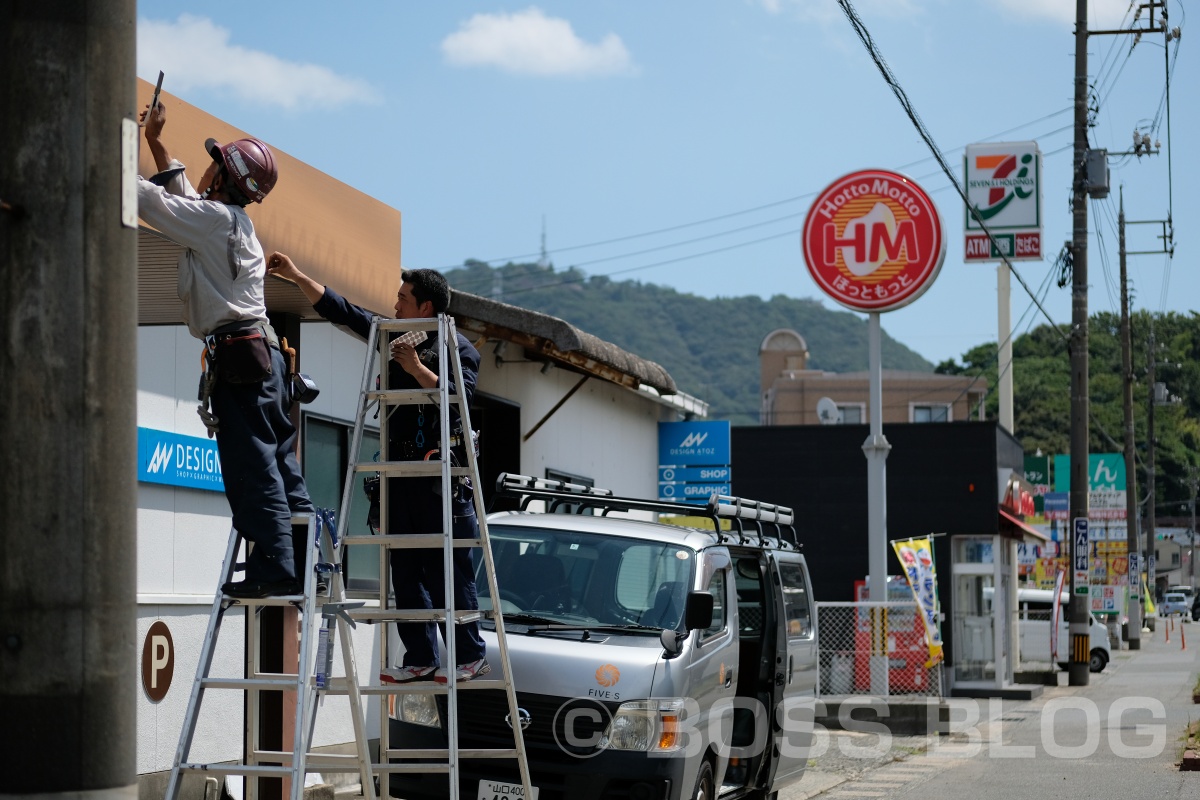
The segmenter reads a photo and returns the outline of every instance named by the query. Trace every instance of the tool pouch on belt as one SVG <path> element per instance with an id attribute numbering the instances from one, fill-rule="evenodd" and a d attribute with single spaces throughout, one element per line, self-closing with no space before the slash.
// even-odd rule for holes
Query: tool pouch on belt
<path id="1" fill-rule="evenodd" d="M 272 373 L 270 348 L 266 337 L 260 328 L 251 329 L 212 335 L 215 342 L 215 361 L 218 378 L 225 382 L 236 384 L 250 384 L 260 382 Z"/>

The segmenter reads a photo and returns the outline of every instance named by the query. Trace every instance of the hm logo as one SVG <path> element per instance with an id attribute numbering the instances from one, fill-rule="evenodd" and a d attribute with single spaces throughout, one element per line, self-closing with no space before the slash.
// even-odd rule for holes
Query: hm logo
<path id="1" fill-rule="evenodd" d="M 171 444 L 163 442 L 159 442 L 156 446 L 153 454 L 147 467 L 147 472 L 153 474 L 157 474 L 160 470 L 165 472 L 169 465 L 173 448 Z"/>
<path id="2" fill-rule="evenodd" d="M 707 437 L 709 433 L 692 432 L 680 443 L 679 447 L 682 448 L 698 447 Z"/>

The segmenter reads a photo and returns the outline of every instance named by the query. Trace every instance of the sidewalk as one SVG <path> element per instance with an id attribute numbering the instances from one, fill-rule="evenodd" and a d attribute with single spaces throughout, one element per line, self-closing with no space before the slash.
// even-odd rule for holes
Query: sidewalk
<path id="1" fill-rule="evenodd" d="M 970 785 L 973 800 L 1033 796 L 1070 777 L 1070 789 L 1082 796 L 1180 798 L 1200 797 L 1200 773 L 1178 771 L 1183 735 L 1189 723 L 1200 718 L 1200 705 L 1193 705 L 1191 695 L 1200 662 L 1200 625 L 1159 620 L 1156 633 L 1142 632 L 1142 650 L 1113 652 L 1113 660 L 1102 673 L 1090 674 L 1087 687 L 1049 686 L 1041 697 L 1026 701 L 952 700 L 957 731 L 948 736 L 891 737 L 885 749 L 876 734 L 828 731 L 828 747 L 811 761 L 802 781 L 780 792 L 780 800 L 801 800 L 821 796 L 895 796 L 908 784 L 922 783 L 922 796 L 930 800 L 962 797 L 963 785 Z"/>

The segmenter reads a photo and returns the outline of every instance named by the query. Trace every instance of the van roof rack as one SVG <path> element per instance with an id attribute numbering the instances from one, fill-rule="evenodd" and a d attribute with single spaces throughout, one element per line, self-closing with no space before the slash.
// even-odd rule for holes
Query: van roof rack
<path id="1" fill-rule="evenodd" d="M 582 513 L 586 509 L 600 509 L 602 517 L 613 511 L 643 510 L 663 514 L 698 516 L 711 519 L 720 542 L 732 541 L 734 536 L 739 544 L 756 544 L 767 547 L 764 525 L 773 525 L 778 539 L 784 547 L 801 548 L 795 528 L 795 514 L 791 508 L 738 497 L 713 493 L 704 505 L 615 496 L 612 491 L 564 481 L 500 472 L 496 485 L 496 494 L 521 497 L 519 509 L 524 512 L 533 500 L 544 500 L 547 504 L 547 513 Z M 721 519 L 729 519 L 734 530 L 731 535 L 721 530 Z M 754 539 L 745 529 L 745 523 L 754 524 Z"/>

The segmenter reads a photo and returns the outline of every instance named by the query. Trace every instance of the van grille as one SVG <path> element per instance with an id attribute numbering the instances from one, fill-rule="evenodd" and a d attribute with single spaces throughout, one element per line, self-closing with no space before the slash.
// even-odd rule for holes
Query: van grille
<path id="1" fill-rule="evenodd" d="M 591 698 L 567 698 L 526 693 L 517 693 L 517 706 L 530 713 L 531 723 L 524 731 L 524 741 L 527 748 L 553 748 L 577 755 L 591 753 L 620 704 L 616 702 L 605 703 Z M 513 735 L 506 721 L 510 711 L 504 691 L 483 690 L 458 693 L 460 748 L 512 747 Z M 446 714 L 444 698 L 439 698 L 442 714 Z M 572 731 L 567 730 L 568 717 L 573 717 Z"/>

